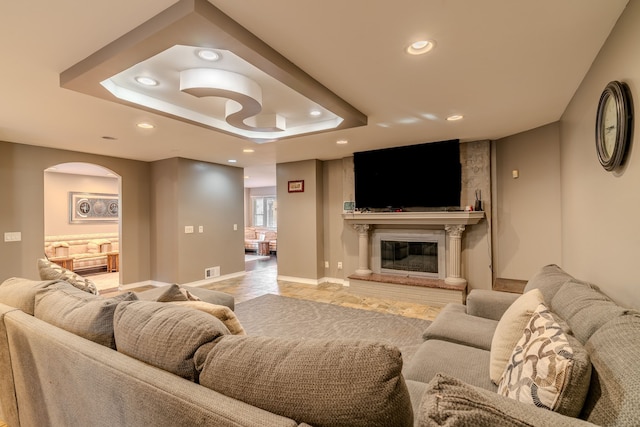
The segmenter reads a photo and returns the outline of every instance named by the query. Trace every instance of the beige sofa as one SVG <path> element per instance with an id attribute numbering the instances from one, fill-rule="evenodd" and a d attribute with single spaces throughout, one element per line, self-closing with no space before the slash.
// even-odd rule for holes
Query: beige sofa
<path id="1" fill-rule="evenodd" d="M 93 234 L 63 235 L 46 236 L 44 249 L 47 258 L 55 262 L 61 259 L 73 259 L 73 271 L 79 271 L 107 267 L 107 253 L 119 251 L 119 233 L 95 233 Z"/>
<path id="2" fill-rule="evenodd" d="M 260 241 L 269 241 L 269 246 L 270 252 L 274 253 L 277 252 L 277 230 L 267 228 L 257 227 L 245 227 L 245 251 L 258 251 L 258 246 Z"/>
<path id="3" fill-rule="evenodd" d="M 473 290 L 467 298 L 467 305 L 448 304 L 424 333 L 425 340 L 404 368 L 398 348 L 375 342 L 322 340 L 232 335 L 212 319 L 187 308 L 174 309 L 153 301 L 140 301 L 128 294 L 118 300 L 87 297 L 85 319 L 80 322 L 84 298 L 66 282 L 36 282 L 13 278 L 0 285 L 0 400 L 9 426 L 105 425 L 319 426 L 328 425 L 351 426 L 581 426 L 585 425 L 640 426 L 640 364 L 636 355 L 640 345 L 640 313 L 616 305 L 593 285 L 574 279 L 556 266 L 546 266 L 528 282 L 525 295 Z M 519 354 L 529 354 L 528 338 L 549 333 L 553 335 L 538 342 L 547 343 L 563 337 L 569 345 L 542 352 L 548 367 L 538 370 L 556 379 L 541 385 L 558 387 L 559 395 L 551 404 L 553 410 L 543 408 L 549 393 L 537 403 L 525 403 L 535 383 L 515 375 Z M 493 368 L 492 352 L 507 347 L 501 340 L 514 335 L 504 330 L 525 320 L 502 378 L 514 379 L 521 389 L 508 398 L 491 379 Z M 532 295 L 549 308 L 517 315 Z M 561 369 L 550 369 L 552 360 L 570 363 Z M 107 307 L 107 317 L 92 312 Z M 63 306 L 74 316 L 60 313 Z M 547 316 L 543 327 L 535 323 Z"/>

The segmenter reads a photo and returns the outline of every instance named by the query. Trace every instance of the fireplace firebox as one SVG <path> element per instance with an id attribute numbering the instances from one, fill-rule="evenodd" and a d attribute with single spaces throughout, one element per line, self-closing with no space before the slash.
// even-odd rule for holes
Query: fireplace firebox
<path id="1" fill-rule="evenodd" d="M 372 246 L 372 265 L 374 273 L 424 277 L 445 279 L 445 232 L 440 230 L 390 230 L 378 229 L 373 233 Z"/>

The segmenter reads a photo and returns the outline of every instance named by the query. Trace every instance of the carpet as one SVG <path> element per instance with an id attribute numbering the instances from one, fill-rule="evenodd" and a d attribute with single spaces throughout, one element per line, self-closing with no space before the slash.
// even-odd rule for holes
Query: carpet
<path id="1" fill-rule="evenodd" d="M 270 256 L 251 255 L 245 255 L 245 262 L 257 260 L 266 260 L 270 258 Z"/>
<path id="2" fill-rule="evenodd" d="M 430 321 L 365 310 L 339 306 L 331 304 L 267 294 L 235 305 L 235 313 L 248 335 L 257 335 L 287 338 L 342 339 L 358 339 L 385 342 L 396 346 L 400 349 L 405 366 L 423 341 L 422 336 Z"/>

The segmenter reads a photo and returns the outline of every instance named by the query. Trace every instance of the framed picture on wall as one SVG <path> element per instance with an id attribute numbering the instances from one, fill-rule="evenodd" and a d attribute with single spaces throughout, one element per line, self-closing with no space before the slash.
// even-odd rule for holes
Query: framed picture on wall
<path id="1" fill-rule="evenodd" d="M 73 192 L 69 192 L 69 224 L 88 223 L 117 223 L 119 219 L 119 198 L 117 194 L 95 193 Z"/>
<path id="2" fill-rule="evenodd" d="M 289 193 L 298 192 L 304 192 L 304 180 L 296 180 L 294 181 L 288 181 L 288 191 Z"/>

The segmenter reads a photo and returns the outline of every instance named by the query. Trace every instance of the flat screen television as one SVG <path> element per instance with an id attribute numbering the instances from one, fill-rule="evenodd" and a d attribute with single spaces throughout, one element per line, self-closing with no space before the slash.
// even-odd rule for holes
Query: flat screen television
<path id="1" fill-rule="evenodd" d="M 355 197 L 356 208 L 364 209 L 447 208 L 459 208 L 461 189 L 461 170 L 459 140 L 444 141 L 354 153 Z"/>

